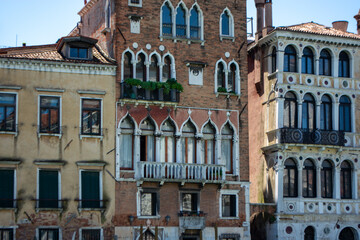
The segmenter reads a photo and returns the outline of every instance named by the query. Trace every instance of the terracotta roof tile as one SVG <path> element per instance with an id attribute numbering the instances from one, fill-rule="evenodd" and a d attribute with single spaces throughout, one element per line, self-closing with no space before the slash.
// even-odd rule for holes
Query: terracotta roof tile
<path id="1" fill-rule="evenodd" d="M 327 26 L 312 22 L 307 22 L 309 23 L 304 23 L 296 25 L 281 27 L 277 27 L 276 30 L 294 31 L 295 32 L 309 33 L 323 35 L 348 38 L 357 39 L 359 39 L 360 41 L 360 35 L 355 34 L 353 33 L 341 31 L 331 27 L 327 27 Z"/>

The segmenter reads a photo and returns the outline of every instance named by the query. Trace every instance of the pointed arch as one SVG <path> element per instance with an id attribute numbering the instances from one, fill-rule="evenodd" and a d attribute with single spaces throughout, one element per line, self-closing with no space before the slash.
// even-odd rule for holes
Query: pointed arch
<path id="1" fill-rule="evenodd" d="M 173 36 L 174 32 L 174 22 L 175 10 L 170 0 L 165 0 L 160 9 L 160 36 Z"/>
<path id="2" fill-rule="evenodd" d="M 221 128 L 221 160 L 222 158 L 225 162 L 226 173 L 229 174 L 233 174 L 235 169 L 236 169 L 236 162 L 235 160 L 236 152 L 238 152 L 233 150 L 236 149 L 236 144 L 234 144 L 234 140 L 236 135 L 235 130 L 237 128 L 234 128 L 229 120 L 227 120 L 223 125 Z"/>
<path id="3" fill-rule="evenodd" d="M 223 11 L 220 16 L 219 27 L 220 36 L 234 37 L 234 19 L 229 8 L 227 6 Z"/>
<path id="4" fill-rule="evenodd" d="M 202 161 L 200 161 L 204 164 L 215 164 L 216 162 L 216 139 L 217 129 L 215 123 L 214 125 L 210 119 L 208 121 L 204 123 L 201 129 L 201 132 L 203 137 L 201 141 L 201 149 L 202 147 L 201 155 Z"/>
<path id="5" fill-rule="evenodd" d="M 160 81 L 161 72 L 160 68 L 161 58 L 161 56 L 155 51 L 149 55 L 149 81 L 158 82 Z"/>
<path id="6" fill-rule="evenodd" d="M 174 78 L 176 79 L 175 63 L 175 59 L 173 55 L 169 52 L 165 53 L 162 58 L 161 71 L 162 73 L 160 81 L 165 82 L 170 78 Z"/>
<path id="7" fill-rule="evenodd" d="M 119 130 L 119 134 L 117 137 L 117 155 L 119 159 L 117 160 L 117 164 L 120 168 L 121 169 L 125 169 L 132 170 L 134 167 L 134 152 L 135 138 L 134 136 L 137 129 L 136 121 L 133 119 L 129 113 L 127 113 L 119 122 L 118 128 Z M 117 177 L 119 177 L 119 174 L 117 173 Z"/>
<path id="8" fill-rule="evenodd" d="M 199 133 L 199 132 L 198 128 L 199 129 L 197 125 L 193 120 L 190 115 L 183 123 L 180 128 L 180 132 L 183 132 L 183 129 L 185 125 L 187 122 L 191 122 L 191 124 L 193 124 L 195 128 L 195 134 Z"/>
<path id="9" fill-rule="evenodd" d="M 176 15 L 176 32 L 176 37 L 182 37 L 186 38 L 188 37 L 188 33 L 187 29 L 188 23 L 189 13 L 187 8 L 184 2 L 181 0 L 178 4 L 175 11 Z"/>
<path id="10" fill-rule="evenodd" d="M 160 126 L 160 130 L 161 132 L 161 127 L 165 122 L 169 121 L 174 125 L 175 129 L 175 134 L 179 133 L 179 129 L 174 119 L 170 116 L 166 117 L 161 123 Z"/>
<path id="11" fill-rule="evenodd" d="M 204 26 L 204 22 L 203 13 L 200 7 L 196 1 L 192 6 L 189 12 L 190 12 L 189 17 L 189 23 L 190 31 L 189 29 L 190 37 L 190 38 L 194 39 L 198 39 L 203 40 L 204 38 L 204 31 L 203 33 Z"/>
<path id="12" fill-rule="evenodd" d="M 216 62 L 215 69 L 215 73 L 214 77 L 215 81 L 215 91 L 216 93 L 220 91 L 227 91 L 227 87 L 226 89 L 227 83 L 227 72 L 228 74 L 227 66 L 226 62 L 221 58 Z"/>
<path id="13" fill-rule="evenodd" d="M 237 63 L 234 59 L 230 61 L 228 65 L 228 91 L 232 91 L 236 93 L 236 94 L 240 94 L 240 88 L 241 90 L 240 81 L 240 68 L 238 63 Z M 233 81 L 233 86 L 231 90 L 230 89 L 229 85 L 231 80 L 232 83 Z"/>
<path id="14" fill-rule="evenodd" d="M 185 121 L 184 122 L 181 127 L 181 140 L 180 138 L 181 144 L 181 155 L 180 153 L 182 163 L 198 163 L 200 159 L 198 159 L 197 152 L 197 142 L 195 138 L 198 132 L 198 129 L 196 125 L 189 115 L 189 118 Z"/>
<path id="15" fill-rule="evenodd" d="M 135 55 L 133 51 L 128 47 L 122 54 L 121 65 L 121 80 L 123 83 L 125 79 L 134 77 L 134 73 Z"/>
<path id="16" fill-rule="evenodd" d="M 136 65 L 135 78 L 139 79 L 145 82 L 146 81 L 148 81 L 148 76 L 147 72 L 148 64 L 149 61 L 147 53 L 142 49 L 136 53 L 136 61 L 135 59 Z"/>
<path id="17" fill-rule="evenodd" d="M 139 124 L 139 128 L 141 131 L 141 124 L 142 124 L 147 120 L 149 120 L 154 127 L 154 131 L 159 131 L 159 128 L 155 120 L 149 115 L 148 115 L 142 119 Z"/>
<path id="18" fill-rule="evenodd" d="M 156 158 L 155 154 L 156 152 L 156 148 L 155 133 L 157 132 L 158 128 L 156 122 L 150 117 L 152 116 L 146 116 L 140 123 L 139 125 L 141 133 L 140 138 L 140 161 L 143 161 L 154 162 Z"/>
<path id="19" fill-rule="evenodd" d="M 176 162 L 176 151 L 177 153 L 176 145 L 176 141 L 175 137 L 177 132 L 177 127 L 175 121 L 169 116 L 161 123 L 160 128 L 162 134 L 160 138 L 160 161 L 163 162 Z"/>

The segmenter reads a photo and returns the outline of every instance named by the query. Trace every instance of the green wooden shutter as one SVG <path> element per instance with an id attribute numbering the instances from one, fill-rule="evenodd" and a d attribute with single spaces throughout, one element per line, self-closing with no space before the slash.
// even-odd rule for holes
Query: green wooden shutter
<path id="1" fill-rule="evenodd" d="M 58 203 L 59 197 L 58 190 L 58 171 L 39 170 L 39 207 L 42 208 L 57 208 L 59 207 Z"/>
<path id="2" fill-rule="evenodd" d="M 13 208 L 14 206 L 14 170 L 0 170 L 0 207 L 5 208 Z"/>
<path id="3" fill-rule="evenodd" d="M 99 176 L 99 172 L 83 171 L 81 175 L 82 199 L 82 207 L 85 208 L 99 208 L 100 206 L 100 191 Z"/>

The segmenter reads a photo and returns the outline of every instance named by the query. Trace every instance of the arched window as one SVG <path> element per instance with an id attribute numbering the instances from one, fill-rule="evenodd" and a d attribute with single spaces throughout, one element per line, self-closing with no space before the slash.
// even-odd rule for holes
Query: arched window
<path id="1" fill-rule="evenodd" d="M 309 47 L 305 47 L 303 51 L 302 62 L 302 73 L 313 74 L 314 72 L 314 57 L 313 52 Z"/>
<path id="2" fill-rule="evenodd" d="M 332 103 L 331 98 L 327 95 L 323 95 L 322 99 L 321 97 L 320 114 L 320 129 L 323 130 L 332 130 Z"/>
<path id="3" fill-rule="evenodd" d="M 304 240 L 314 240 L 315 238 L 315 229 L 311 226 L 309 226 L 305 229 L 304 234 Z"/>
<path id="4" fill-rule="evenodd" d="M 342 96 L 340 99 L 339 110 L 339 129 L 340 131 L 351 132 L 351 103 L 350 99 L 346 96 Z"/>
<path id="5" fill-rule="evenodd" d="M 341 165 L 340 180 L 340 188 L 341 198 L 344 199 L 351 199 L 352 197 L 352 168 L 349 162 L 347 161 L 343 161 Z"/>
<path id="6" fill-rule="evenodd" d="M 223 62 L 219 62 L 217 66 L 217 85 L 218 89 L 219 87 L 226 88 L 225 79 L 225 67 Z"/>
<path id="7" fill-rule="evenodd" d="M 231 174 L 232 172 L 233 174 L 233 139 L 234 131 L 230 124 L 228 122 L 223 128 L 221 132 L 221 159 L 225 160 L 225 162 L 226 172 Z"/>
<path id="8" fill-rule="evenodd" d="M 293 159 L 287 159 L 285 162 L 284 166 L 285 166 L 283 178 L 283 185 L 284 183 L 283 195 L 285 197 L 297 197 L 298 195 L 297 187 L 298 183 L 298 179 L 297 166 Z"/>
<path id="9" fill-rule="evenodd" d="M 176 36 L 179 37 L 186 37 L 186 21 L 185 16 L 186 18 L 186 13 L 184 8 L 181 4 L 177 9 L 176 16 Z"/>
<path id="10" fill-rule="evenodd" d="M 159 82 L 160 75 L 159 74 L 159 68 L 158 59 L 154 54 L 151 58 L 151 61 L 149 69 L 149 81 L 158 82 Z"/>
<path id="11" fill-rule="evenodd" d="M 322 75 L 331 76 L 331 57 L 330 53 L 326 50 L 322 50 L 320 54 L 319 65 L 319 75 Z"/>
<path id="12" fill-rule="evenodd" d="M 145 59 L 145 55 L 142 53 L 141 52 L 138 56 L 136 67 L 136 78 L 142 81 L 146 81 L 146 72 Z"/>
<path id="13" fill-rule="evenodd" d="M 347 78 L 350 77 L 350 63 L 348 54 L 346 52 L 342 51 L 339 56 L 339 77 L 343 77 Z"/>
<path id="14" fill-rule="evenodd" d="M 132 58 L 132 54 L 130 52 L 126 52 L 124 55 L 124 80 L 128 79 L 129 78 L 133 78 L 133 69 Z"/>
<path id="15" fill-rule="evenodd" d="M 333 196 L 333 167 L 329 160 L 325 160 L 322 164 L 321 175 L 321 194 L 322 198 L 332 198 Z"/>
<path id="16" fill-rule="evenodd" d="M 204 126 L 203 131 L 203 137 L 202 146 L 203 152 L 202 150 L 203 158 L 203 163 L 208 164 L 215 164 L 215 133 L 216 133 L 215 129 L 211 123 L 209 122 Z"/>
<path id="17" fill-rule="evenodd" d="M 292 46 L 288 46 L 285 48 L 284 59 L 284 72 L 297 72 L 297 56 L 295 48 Z"/>
<path id="18" fill-rule="evenodd" d="M 230 68 L 228 72 L 228 80 L 227 91 L 230 92 L 235 92 L 236 77 L 236 73 L 237 69 L 235 64 L 233 63 L 231 63 L 230 66 Z"/>
<path id="19" fill-rule="evenodd" d="M 201 36 L 199 35 L 201 34 L 200 29 L 201 29 L 200 22 L 200 14 L 198 10 L 197 6 L 194 6 L 190 13 L 190 38 L 195 39 L 200 39 Z"/>
<path id="20" fill-rule="evenodd" d="M 182 132 L 181 144 L 182 148 L 182 155 L 181 153 L 182 159 L 182 163 L 196 163 L 196 141 L 195 139 L 196 129 L 193 123 L 189 120 L 183 127 Z"/>
<path id="21" fill-rule="evenodd" d="M 315 129 L 316 127 L 316 106 L 314 98 L 310 94 L 306 94 L 304 97 L 302 105 L 302 128 L 305 129 Z"/>
<path id="22" fill-rule="evenodd" d="M 294 93 L 290 92 L 289 92 L 285 94 L 284 109 L 284 127 L 291 128 L 296 128 L 298 127 L 297 122 L 298 117 L 297 110 L 297 99 Z"/>
<path id="23" fill-rule="evenodd" d="M 161 162 L 176 162 L 176 147 L 174 133 L 175 135 L 175 129 L 176 129 L 174 124 L 171 120 L 167 119 L 161 126 L 162 136 L 161 135 L 160 146 L 160 158 Z"/>
<path id="24" fill-rule="evenodd" d="M 162 10 L 162 34 L 166 36 L 172 36 L 172 25 L 173 27 L 172 18 L 172 11 L 171 7 L 170 7 L 168 2 L 167 2 L 163 5 Z"/>
<path id="25" fill-rule="evenodd" d="M 355 240 L 355 236 L 354 231 L 352 228 L 348 227 L 345 228 L 340 232 L 339 236 L 339 240 Z"/>
<path id="26" fill-rule="evenodd" d="M 141 132 L 140 141 L 140 161 L 145 161 L 154 162 L 155 160 L 155 140 L 154 135 L 155 127 L 153 122 L 150 118 L 146 118 L 140 125 Z"/>
<path id="27" fill-rule="evenodd" d="M 316 169 L 314 164 L 312 160 L 307 159 L 304 163 L 303 173 L 302 173 L 303 193 L 303 197 L 307 197 L 312 198 L 316 197 Z"/>
<path id="28" fill-rule="evenodd" d="M 231 36 L 231 21 L 230 16 L 227 10 L 226 11 L 225 10 L 221 16 L 221 35 L 226 36 Z"/>
<path id="29" fill-rule="evenodd" d="M 275 47 L 274 47 L 272 51 L 271 58 L 271 63 L 272 73 L 276 72 L 277 66 L 277 53 L 276 53 L 277 51 Z"/>
<path id="30" fill-rule="evenodd" d="M 119 142 L 120 142 L 120 167 L 123 169 L 133 169 L 133 153 L 134 147 L 133 149 L 134 143 L 134 124 L 131 118 L 128 116 L 122 121 L 120 125 L 121 131 Z"/>
<path id="31" fill-rule="evenodd" d="M 167 56 L 164 58 L 164 62 L 162 72 L 162 80 L 165 81 L 171 78 L 172 77 L 171 74 L 171 60 L 169 56 Z"/>

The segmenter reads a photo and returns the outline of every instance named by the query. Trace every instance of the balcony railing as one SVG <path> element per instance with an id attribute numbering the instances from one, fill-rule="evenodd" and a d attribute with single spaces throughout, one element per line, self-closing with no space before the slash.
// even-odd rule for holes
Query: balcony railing
<path id="1" fill-rule="evenodd" d="M 104 203 L 108 201 L 107 200 L 93 199 L 75 199 L 75 201 L 78 201 L 78 208 L 81 209 L 91 209 L 98 210 L 105 209 L 106 207 Z"/>
<path id="2" fill-rule="evenodd" d="M 64 199 L 34 199 L 32 200 L 36 202 L 35 207 L 38 209 L 59 209 L 59 210 L 63 208 L 64 202 L 68 201 Z"/>
<path id="3" fill-rule="evenodd" d="M 319 129 L 314 130 L 293 128 L 281 128 L 280 131 L 280 143 L 291 143 L 308 144 L 331 145 L 340 146 L 344 146 L 345 142 L 344 143 L 345 136 L 344 132 L 340 131 L 335 131 L 317 130 Z"/>
<path id="4" fill-rule="evenodd" d="M 144 89 L 140 87 L 134 86 L 132 86 L 124 82 L 122 83 L 121 84 L 121 99 L 130 99 L 139 100 L 158 101 L 179 102 L 180 100 L 180 94 L 177 90 L 173 89 L 170 89 L 169 93 L 165 93 L 163 89 L 158 89 L 152 90 Z"/>
<path id="5" fill-rule="evenodd" d="M 205 182 L 220 183 L 225 181 L 225 166 L 221 165 L 197 164 L 174 163 L 154 162 L 138 162 L 138 170 L 137 179 L 174 182 L 180 181 L 201 182 Z"/>
<path id="6" fill-rule="evenodd" d="M 18 202 L 19 201 L 22 199 L 2 199 L 4 198 L 0 199 L 0 208 L 17 208 Z"/>

